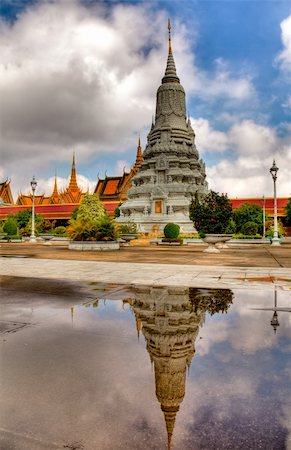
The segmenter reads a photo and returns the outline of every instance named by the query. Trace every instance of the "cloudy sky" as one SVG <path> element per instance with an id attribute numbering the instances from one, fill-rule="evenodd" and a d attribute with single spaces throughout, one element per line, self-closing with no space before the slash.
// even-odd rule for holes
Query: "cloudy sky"
<path id="1" fill-rule="evenodd" d="M 289 1 L 236 0 L 134 1 L 60 0 L 2 0 L 0 11 L 0 36 L 1 142 L 0 181 L 10 177 L 15 198 L 19 192 L 28 193 L 30 179 L 35 175 L 38 181 L 37 193 L 51 194 L 55 172 L 61 186 L 65 186 L 69 175 L 72 156 L 75 151 L 80 187 L 93 189 L 99 176 L 120 174 L 134 162 L 139 133 L 144 148 L 155 108 L 156 91 L 164 73 L 167 55 L 167 18 L 171 16 L 173 49 L 178 74 L 186 91 L 187 106 L 196 135 L 196 144 L 201 157 L 205 160 L 210 188 L 219 192 L 227 192 L 230 197 L 251 197 L 272 196 L 273 186 L 269 170 L 275 157 L 278 168 L 278 196 L 291 196 L 291 9 Z"/>

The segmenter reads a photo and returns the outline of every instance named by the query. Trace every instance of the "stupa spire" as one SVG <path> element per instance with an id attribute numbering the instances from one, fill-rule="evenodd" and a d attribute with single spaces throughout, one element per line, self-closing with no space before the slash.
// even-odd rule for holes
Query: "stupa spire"
<path id="1" fill-rule="evenodd" d="M 166 425 L 167 432 L 168 446 L 168 450 L 172 449 L 171 448 L 172 435 L 173 435 L 175 425 L 176 415 L 179 409 L 179 406 L 168 407 L 161 404 L 161 408 L 164 414 Z"/>
<path id="2" fill-rule="evenodd" d="M 77 183 L 76 171 L 75 158 L 75 151 L 73 154 L 73 159 L 72 163 L 71 172 L 70 180 L 68 189 L 71 190 L 79 190 Z"/>
<path id="3" fill-rule="evenodd" d="M 177 75 L 175 63 L 172 51 L 171 36 L 171 26 L 170 19 L 168 19 L 168 55 L 167 64 L 166 68 L 165 75 L 162 80 L 162 84 L 166 83 L 173 82 L 179 83 L 180 81 Z"/>

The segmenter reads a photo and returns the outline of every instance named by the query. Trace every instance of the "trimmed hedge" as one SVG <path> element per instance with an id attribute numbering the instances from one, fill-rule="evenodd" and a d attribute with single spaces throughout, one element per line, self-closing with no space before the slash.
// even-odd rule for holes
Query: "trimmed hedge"
<path id="1" fill-rule="evenodd" d="M 164 236 L 168 239 L 177 239 L 179 235 L 180 231 L 180 226 L 174 223 L 168 223 L 164 228 Z"/>
<path id="2" fill-rule="evenodd" d="M 256 235 L 258 232 L 258 227 L 257 223 L 256 223 L 252 221 L 247 221 L 249 222 L 244 223 L 241 228 L 241 233 L 245 235 Z"/>

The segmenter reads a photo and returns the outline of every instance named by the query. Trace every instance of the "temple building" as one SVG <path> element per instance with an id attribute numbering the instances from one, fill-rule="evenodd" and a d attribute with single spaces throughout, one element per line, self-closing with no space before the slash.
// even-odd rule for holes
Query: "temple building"
<path id="1" fill-rule="evenodd" d="M 162 232 L 165 225 L 170 221 L 179 224 L 182 232 L 194 232 L 193 223 L 189 218 L 189 207 L 192 195 L 197 192 L 200 197 L 208 193 L 204 161 L 200 159 L 195 143 L 195 134 L 190 123 L 190 119 L 186 117 L 185 92 L 177 75 L 171 44 L 170 21 L 168 25 L 169 35 L 169 41 L 168 56 L 165 73 L 160 86 L 157 91 L 155 119 L 147 138 L 147 143 L 143 156 L 143 160 L 138 172 L 132 179 L 132 186 L 128 191 L 128 200 L 120 207 L 121 215 L 118 220 L 121 222 L 132 221 L 136 223 L 141 232 Z"/>
<path id="2" fill-rule="evenodd" d="M 56 176 L 53 191 L 49 197 L 42 194 L 34 196 L 35 208 L 35 212 L 42 215 L 45 219 L 52 220 L 56 220 L 64 224 L 70 218 L 73 211 L 80 203 L 87 192 L 83 192 L 77 182 L 77 172 L 74 154 L 72 163 L 69 184 L 65 190 L 60 191 L 57 184 Z M 115 209 L 126 200 L 128 190 L 131 186 L 132 179 L 139 169 L 143 159 L 141 143 L 139 138 L 135 161 L 129 172 L 125 172 L 120 176 L 107 176 L 103 179 L 98 179 L 94 192 L 99 195 L 100 199 L 108 213 L 113 217 Z M 7 216 L 32 207 L 32 194 L 24 194 L 20 193 L 15 204 L 14 202 L 10 186 L 10 181 L 7 180 L 0 184 L 0 219 L 6 219 Z"/>
<path id="3" fill-rule="evenodd" d="M 119 203 L 116 206 L 120 203 L 123 203 L 127 198 L 127 193 L 130 187 L 131 187 L 132 179 L 137 173 L 141 165 L 143 157 L 141 143 L 139 138 L 136 157 L 136 160 L 129 173 L 124 172 L 122 176 L 107 176 L 103 179 L 99 179 L 95 188 L 94 193 L 99 195 L 99 197 L 102 202 L 107 202 L 111 201 Z"/>

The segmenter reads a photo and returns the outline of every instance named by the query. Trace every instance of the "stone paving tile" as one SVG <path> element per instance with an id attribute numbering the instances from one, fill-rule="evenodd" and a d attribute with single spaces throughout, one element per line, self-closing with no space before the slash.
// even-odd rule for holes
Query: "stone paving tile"
<path id="1" fill-rule="evenodd" d="M 175 264 L 138 264 L 126 262 L 119 263 L 115 262 L 39 259 L 28 258 L 24 259 L 8 258 L 0 266 L 0 275 L 11 275 L 25 277 L 54 278 L 82 281 L 92 281 L 108 283 L 134 284 L 175 285 L 210 287 L 225 287 L 229 284 L 240 288 L 251 287 L 255 289 L 268 286 L 273 287 L 274 283 L 282 288 L 289 290 L 291 285 L 291 269 L 263 267 L 251 267 L 203 266 L 199 265 L 195 266 Z"/>

